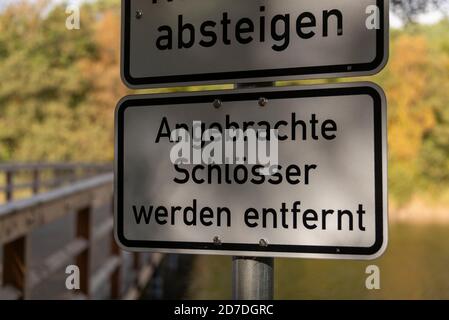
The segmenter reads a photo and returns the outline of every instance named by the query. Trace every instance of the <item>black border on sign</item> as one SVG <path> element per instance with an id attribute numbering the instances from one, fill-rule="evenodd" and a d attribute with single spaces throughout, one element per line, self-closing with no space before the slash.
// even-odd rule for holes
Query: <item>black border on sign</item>
<path id="1" fill-rule="evenodd" d="M 338 65 L 331 65 L 315 67 L 305 67 L 243 71 L 207 73 L 177 75 L 135 78 L 130 75 L 130 42 L 131 0 L 124 0 L 124 12 L 123 17 L 124 21 L 123 40 L 123 51 L 122 53 L 123 59 L 122 63 L 123 71 L 122 75 L 126 82 L 132 86 L 154 85 L 159 84 L 199 82 L 227 80 L 242 79 L 279 77 L 309 75 L 348 73 L 356 73 L 373 71 L 381 65 L 384 59 L 385 51 L 385 6 L 384 2 L 389 0 L 376 0 L 376 4 L 380 10 L 380 16 L 381 26 L 376 33 L 376 56 L 373 61 L 366 63 L 350 64 L 352 70 L 348 71 L 348 64 Z"/>
<path id="2" fill-rule="evenodd" d="M 281 91 L 241 93 L 222 93 L 215 95 L 200 95 L 181 97 L 153 98 L 134 96 L 120 103 L 117 108 L 117 156 L 116 171 L 117 205 L 116 209 L 117 221 L 116 232 L 117 238 L 122 245 L 128 248 L 171 249 L 184 249 L 226 251 L 239 251 L 293 253 L 306 253 L 368 256 L 377 253 L 382 247 L 384 241 L 383 226 L 383 149 L 382 140 L 383 136 L 382 127 L 382 99 L 378 91 L 370 86 L 363 86 L 356 87 L 328 88 L 318 89 L 309 89 L 293 91 Z M 370 247 L 366 247 L 291 245 L 270 244 L 266 247 L 262 247 L 257 244 L 250 244 L 222 243 L 219 247 L 210 242 L 146 241 L 127 239 L 124 234 L 123 182 L 124 178 L 124 117 L 126 108 L 170 105 L 177 104 L 184 105 L 196 103 L 212 103 L 216 98 L 224 102 L 239 101 L 256 101 L 262 96 L 270 100 L 280 99 L 320 97 L 345 96 L 349 95 L 368 95 L 373 98 L 374 136 L 375 191 L 375 243 Z"/>

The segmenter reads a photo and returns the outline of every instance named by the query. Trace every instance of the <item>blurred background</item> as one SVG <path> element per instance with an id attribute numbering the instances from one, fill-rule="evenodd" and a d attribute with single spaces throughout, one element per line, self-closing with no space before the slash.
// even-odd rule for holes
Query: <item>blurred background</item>
<path id="1" fill-rule="evenodd" d="M 113 112 L 118 99 L 131 92 L 120 81 L 120 0 L 81 1 L 21 0 L 0 0 L 0 204 L 0 298 L 54 299 L 59 298 L 154 298 L 227 299 L 231 297 L 231 257 L 132 254 L 121 252 L 111 239 L 112 221 L 111 217 L 113 141 Z M 391 49 L 389 64 L 378 76 L 368 78 L 384 87 L 388 98 L 389 152 L 389 247 L 381 258 L 373 262 L 290 259 L 276 259 L 275 294 L 276 299 L 449 299 L 449 8 L 447 0 L 391 0 Z M 66 290 L 66 266 L 75 262 L 88 277 L 83 277 L 80 290 Z M 372 264 L 378 265 L 381 272 L 381 290 L 365 289 L 366 267 Z M 66 30 L 67 5 L 79 5 L 81 25 L 80 30 Z M 220 89 L 232 89 L 230 85 L 190 87 L 139 91 L 147 93 Z M 308 83 L 319 83 L 324 81 L 278 82 L 278 86 Z M 354 81 L 356 79 L 333 79 L 324 82 Z"/>

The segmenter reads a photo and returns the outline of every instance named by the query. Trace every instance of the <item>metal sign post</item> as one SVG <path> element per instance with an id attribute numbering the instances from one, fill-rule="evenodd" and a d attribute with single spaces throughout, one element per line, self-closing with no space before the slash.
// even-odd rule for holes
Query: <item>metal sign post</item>
<path id="1" fill-rule="evenodd" d="M 272 300 L 274 296 L 274 258 L 270 257 L 245 257 L 233 256 L 232 283 L 232 295 L 234 300 Z M 275 82 L 258 82 L 254 83 L 238 83 L 235 85 L 235 89 L 275 87 Z"/>
<path id="2" fill-rule="evenodd" d="M 274 295 L 274 258 L 248 257 L 233 257 L 233 300 L 272 300 Z"/>

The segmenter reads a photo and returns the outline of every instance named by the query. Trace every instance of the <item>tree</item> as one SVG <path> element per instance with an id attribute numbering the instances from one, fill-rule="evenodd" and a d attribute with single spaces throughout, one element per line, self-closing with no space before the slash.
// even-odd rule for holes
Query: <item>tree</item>
<path id="1" fill-rule="evenodd" d="M 429 12 L 427 11 L 432 10 L 443 10 L 448 8 L 449 0 L 391 0 L 392 11 L 399 15 L 399 16 L 404 22 L 409 23 L 416 21 L 416 17 L 421 13 Z"/>
<path id="2" fill-rule="evenodd" d="M 85 3 L 82 8 L 82 29 L 69 31 L 65 27 L 66 14 L 64 5 L 48 7 L 48 0 L 41 1 L 18 1 L 0 12 L 0 161 L 100 161 L 111 160 L 113 156 L 113 118 L 115 103 L 128 91 L 121 83 L 119 74 L 120 24 L 119 14 L 120 12 L 119 1 L 113 6 L 97 11 L 93 4 Z M 104 8 L 108 2 L 95 2 L 95 6 L 105 3 Z"/>

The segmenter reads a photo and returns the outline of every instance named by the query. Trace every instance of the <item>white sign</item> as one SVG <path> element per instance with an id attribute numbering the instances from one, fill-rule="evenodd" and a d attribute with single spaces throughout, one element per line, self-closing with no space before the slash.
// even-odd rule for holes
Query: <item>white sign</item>
<path id="1" fill-rule="evenodd" d="M 128 96 L 120 102 L 116 111 L 116 224 L 116 239 L 125 250 L 235 255 L 328 258 L 355 258 L 366 259 L 378 257 L 387 245 L 387 203 L 386 102 L 381 88 L 369 83 L 335 85 L 289 88 L 254 89 L 185 94 Z"/>
<path id="2" fill-rule="evenodd" d="M 235 80 L 242 82 L 269 81 L 284 79 L 337 77 L 370 75 L 379 72 L 386 64 L 388 57 L 388 37 L 389 29 L 388 0 L 240 0 L 122 0 L 122 78 L 128 86 L 134 88 L 153 87 L 160 84 L 169 85 L 228 82 Z"/>

